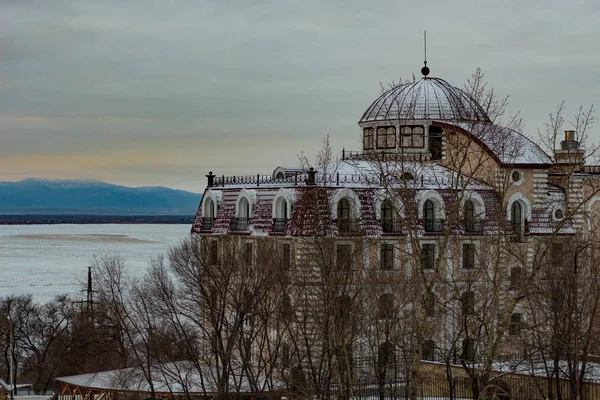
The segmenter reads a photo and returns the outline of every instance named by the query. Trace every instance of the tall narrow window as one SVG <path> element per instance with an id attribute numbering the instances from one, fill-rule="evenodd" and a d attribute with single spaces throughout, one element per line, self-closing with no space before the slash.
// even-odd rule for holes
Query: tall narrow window
<path id="1" fill-rule="evenodd" d="M 373 149 L 374 147 L 374 128 L 365 128 L 363 132 L 364 132 L 363 141 L 363 148 L 366 150 Z"/>
<path id="2" fill-rule="evenodd" d="M 291 247 L 289 243 L 284 243 L 282 247 L 282 270 L 287 271 L 289 271 L 291 267 Z"/>
<path id="3" fill-rule="evenodd" d="M 519 313 L 513 313 L 510 318 L 509 333 L 509 335 L 514 336 L 519 335 L 521 330 L 521 314 Z"/>
<path id="4" fill-rule="evenodd" d="M 390 341 L 386 341 L 379 346 L 379 352 L 378 350 L 379 355 L 378 360 L 379 366 L 383 368 L 388 366 L 393 365 L 395 356 L 394 353 L 394 346 Z"/>
<path id="5" fill-rule="evenodd" d="M 350 223 L 350 205 L 347 199 L 341 198 L 337 205 L 337 216 L 338 230 L 341 232 L 349 232 L 351 228 Z"/>
<path id="6" fill-rule="evenodd" d="M 382 228 L 384 233 L 389 233 L 394 232 L 394 212 L 393 207 L 391 201 L 385 199 L 381 206 L 381 218 Z"/>
<path id="7" fill-rule="evenodd" d="M 512 267 L 510 271 L 510 275 L 509 290 L 517 290 L 520 285 L 522 275 L 522 271 L 521 267 Z"/>
<path id="8" fill-rule="evenodd" d="M 273 232 L 284 232 L 285 230 L 286 222 L 288 218 L 288 205 L 287 201 L 284 197 L 280 197 L 276 200 L 275 207 L 275 214 L 273 222 Z"/>
<path id="9" fill-rule="evenodd" d="M 214 203 L 213 199 L 209 198 L 207 198 L 204 205 L 204 216 L 202 220 L 202 225 L 201 230 L 211 230 L 213 225 L 214 217 Z"/>
<path id="10" fill-rule="evenodd" d="M 428 291 L 425 296 L 425 300 L 426 316 L 431 317 L 435 316 L 435 305 L 436 297 L 434 293 L 430 291 Z"/>
<path id="11" fill-rule="evenodd" d="M 426 232 L 435 232 L 439 230 L 438 225 L 436 219 L 435 210 L 433 201 L 427 199 L 424 204 L 423 209 L 424 227 Z"/>
<path id="12" fill-rule="evenodd" d="M 351 253 L 352 249 L 351 245 L 347 244 L 336 244 L 336 266 L 338 270 L 350 270 L 351 264 Z"/>
<path id="13" fill-rule="evenodd" d="M 523 231 L 522 226 L 522 207 L 520 201 L 516 201 L 512 204 L 511 211 L 511 222 L 513 227 L 513 231 L 514 235 L 518 238 L 522 236 Z"/>
<path id="14" fill-rule="evenodd" d="M 393 295 L 389 293 L 384 293 L 379 298 L 379 319 L 390 319 L 394 317 L 394 299 Z"/>
<path id="15" fill-rule="evenodd" d="M 435 260 L 435 244 L 423 244 L 421 250 L 421 267 L 424 269 L 430 269 L 434 268 Z"/>
<path id="16" fill-rule="evenodd" d="M 466 361 L 474 361 L 475 356 L 474 341 L 473 339 L 469 338 L 465 338 L 462 343 L 462 350 L 461 359 L 462 359 Z"/>
<path id="17" fill-rule="evenodd" d="M 380 268 L 384 270 L 389 270 L 393 269 L 394 259 L 394 246 L 391 244 L 385 243 L 380 245 Z"/>
<path id="18" fill-rule="evenodd" d="M 290 345 L 287 343 L 283 343 L 282 347 L 281 366 L 286 369 L 289 365 L 290 361 Z"/>
<path id="19" fill-rule="evenodd" d="M 466 243 L 464 244 L 463 245 L 463 260 L 462 264 L 463 268 L 474 268 L 475 266 L 475 244 L 471 243 Z"/>
<path id="20" fill-rule="evenodd" d="M 463 315 L 472 315 L 475 313 L 474 302 L 474 294 L 472 291 L 468 291 L 464 293 L 463 293 L 461 301 L 462 303 L 462 311 Z"/>
<path id="21" fill-rule="evenodd" d="M 422 346 L 422 360 L 429 361 L 435 361 L 435 343 L 433 340 L 429 339 L 430 340 L 425 340 Z"/>
<path id="22" fill-rule="evenodd" d="M 214 240 L 210 242 L 210 263 L 214 265 L 218 263 L 218 242 L 215 240 Z"/>
<path id="23" fill-rule="evenodd" d="M 475 218 L 474 205 L 472 201 L 468 200 L 464 204 L 463 210 L 464 226 L 466 232 L 475 232 Z"/>
<path id="24" fill-rule="evenodd" d="M 253 244 L 250 242 L 246 242 L 244 248 L 244 265 L 247 266 L 252 266 L 253 262 Z"/>

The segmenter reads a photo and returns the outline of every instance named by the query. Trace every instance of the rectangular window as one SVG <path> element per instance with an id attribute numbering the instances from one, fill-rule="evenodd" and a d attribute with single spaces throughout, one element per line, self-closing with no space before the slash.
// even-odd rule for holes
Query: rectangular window
<path id="1" fill-rule="evenodd" d="M 463 293 L 461 301 L 462 303 L 462 311 L 463 315 L 472 315 L 475 313 L 474 300 L 474 294 L 472 291 L 468 291 L 464 293 Z"/>
<path id="2" fill-rule="evenodd" d="M 291 268 L 291 245 L 288 243 L 284 243 L 282 249 L 282 269 L 285 271 L 289 271 Z"/>
<path id="3" fill-rule="evenodd" d="M 512 269 L 511 267 L 510 277 L 509 290 L 516 290 L 519 286 L 521 281 L 522 271 L 521 267 L 513 267 Z"/>
<path id="4" fill-rule="evenodd" d="M 252 266 L 253 264 L 253 246 L 251 242 L 247 242 L 246 244 L 245 242 L 244 253 L 244 265 L 247 266 Z"/>
<path id="5" fill-rule="evenodd" d="M 511 316 L 510 320 L 509 331 L 509 335 L 514 336 L 519 335 L 521 330 L 521 314 L 517 313 L 513 313 Z"/>
<path id="6" fill-rule="evenodd" d="M 421 250 L 421 267 L 424 269 L 430 269 L 434 268 L 435 260 L 435 244 L 423 244 Z"/>
<path id="7" fill-rule="evenodd" d="M 394 248 L 392 244 L 381 244 L 380 249 L 380 268 L 385 270 L 389 270 L 393 269 L 394 255 Z"/>
<path id="8" fill-rule="evenodd" d="M 428 291 L 425 298 L 425 302 L 426 314 L 429 318 L 435 316 L 435 301 L 436 297 L 434 293 L 430 291 Z"/>
<path id="9" fill-rule="evenodd" d="M 475 245 L 472 243 L 466 243 L 464 244 L 463 245 L 463 258 L 462 267 L 465 268 L 474 268 L 475 266 Z"/>
<path id="10" fill-rule="evenodd" d="M 351 253 L 352 249 L 351 245 L 347 244 L 338 244 L 336 247 L 336 266 L 338 270 L 350 270 L 351 262 Z"/>
<path id="11" fill-rule="evenodd" d="M 374 128 L 365 128 L 364 130 L 363 143 L 363 147 L 365 150 L 374 148 Z"/>
<path id="12" fill-rule="evenodd" d="M 401 146 L 407 148 L 413 147 L 416 148 L 423 148 L 425 143 L 424 142 L 424 128 L 421 126 L 405 126 L 401 128 Z"/>
<path id="13" fill-rule="evenodd" d="M 557 242 L 555 242 L 551 244 L 551 250 L 550 252 L 551 262 L 555 267 L 556 268 L 562 268 L 564 265 L 564 256 L 563 243 Z"/>
<path id="14" fill-rule="evenodd" d="M 213 266 L 214 265 L 218 263 L 218 241 L 214 240 L 210 242 L 210 262 Z"/>
<path id="15" fill-rule="evenodd" d="M 392 125 L 388 127 L 379 127 L 377 130 L 377 148 L 384 149 L 394 149 L 396 146 L 396 129 Z"/>

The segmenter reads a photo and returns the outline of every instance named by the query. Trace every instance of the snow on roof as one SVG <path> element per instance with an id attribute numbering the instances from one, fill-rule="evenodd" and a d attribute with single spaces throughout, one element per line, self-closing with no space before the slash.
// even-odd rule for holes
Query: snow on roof
<path id="1" fill-rule="evenodd" d="M 199 372 L 191 362 L 177 362 L 151 366 L 152 382 L 156 393 L 217 393 L 217 371 L 215 367 L 207 366 L 202 366 Z M 123 391 L 150 392 L 150 386 L 142 368 L 138 367 L 122 369 L 55 378 L 58 381 L 85 388 L 115 391 Z M 230 375 L 229 388 L 230 392 L 252 393 L 253 390 L 245 375 L 235 372 Z M 285 383 L 272 378 L 268 381 L 260 377 L 258 385 L 261 390 L 266 391 L 279 390 L 285 388 Z"/>
<path id="2" fill-rule="evenodd" d="M 388 90 L 375 100 L 364 113 L 359 122 L 402 120 L 416 120 L 431 119 L 457 121 L 489 121 L 487 114 L 474 98 L 464 91 L 451 85 L 443 79 L 431 77 L 427 77 L 413 82 L 399 85 Z"/>
<path id="3" fill-rule="evenodd" d="M 514 130 L 496 125 L 483 123 L 470 124 L 468 123 L 458 123 L 457 126 L 473 135 L 487 146 L 503 164 L 552 164 L 553 160 L 535 143 L 524 135 Z"/>

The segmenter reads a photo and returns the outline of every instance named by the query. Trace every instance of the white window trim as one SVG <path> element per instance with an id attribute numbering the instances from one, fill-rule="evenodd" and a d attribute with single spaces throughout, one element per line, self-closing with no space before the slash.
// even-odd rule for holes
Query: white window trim
<path id="1" fill-rule="evenodd" d="M 347 188 L 343 188 L 336 191 L 332 199 L 331 210 L 332 215 L 337 219 L 337 205 L 341 199 L 345 199 L 349 202 L 350 210 L 350 218 L 354 218 L 356 219 L 361 217 L 361 204 L 357 194 L 352 190 Z"/>
<path id="2" fill-rule="evenodd" d="M 251 190 L 242 189 L 238 195 L 236 201 L 236 205 L 235 216 L 239 218 L 240 216 L 240 202 L 243 197 L 248 201 L 249 205 L 249 213 L 248 218 L 252 218 L 254 215 L 254 211 L 256 199 L 256 195 L 255 191 Z"/>
<path id="3" fill-rule="evenodd" d="M 525 174 L 523 170 L 519 169 L 514 169 L 510 170 L 508 178 L 511 185 L 515 187 L 517 187 L 524 183 L 525 178 Z M 520 177 L 520 179 L 514 182 L 512 178 L 513 172 L 515 172 L 519 173 Z"/>
<path id="4" fill-rule="evenodd" d="M 201 211 L 203 217 L 207 217 L 206 212 L 205 214 L 206 205 L 206 201 L 209 199 L 213 201 L 213 217 L 217 216 L 220 204 L 221 194 L 221 192 L 216 192 L 209 189 L 204 193 L 202 200 Z"/>
<path id="5" fill-rule="evenodd" d="M 287 219 L 291 218 L 292 208 L 292 200 L 293 196 L 289 189 L 283 189 L 283 188 L 278 190 L 278 191 L 273 199 L 272 206 L 272 218 L 282 218 L 278 214 L 279 208 L 277 207 L 278 201 L 282 198 L 286 200 L 287 204 Z"/>
<path id="6" fill-rule="evenodd" d="M 475 218 L 485 219 L 486 215 L 485 203 L 483 199 L 479 193 L 472 191 L 465 191 L 461 204 L 460 210 L 459 211 L 461 216 L 464 217 L 464 206 L 467 201 L 471 201 L 474 206 Z"/>
<path id="7" fill-rule="evenodd" d="M 481 269 L 480 258 L 479 256 L 480 252 L 480 245 L 479 241 L 471 240 L 464 240 L 460 242 L 460 247 L 459 251 L 461 256 L 460 259 L 459 268 L 462 270 L 477 270 Z M 466 244 L 474 244 L 474 264 L 473 268 L 465 268 L 463 265 L 464 256 L 463 245 Z"/>
<path id="8" fill-rule="evenodd" d="M 531 221 L 532 210 L 531 209 L 531 204 L 528 198 L 520 192 L 516 192 L 508 199 L 506 211 L 506 219 L 511 222 L 512 206 L 514 202 L 519 201 L 523 207 L 523 219 L 528 219 L 526 220 Z"/>
<path id="9" fill-rule="evenodd" d="M 419 200 L 418 205 L 418 218 L 423 220 L 423 209 L 424 205 L 427 200 L 431 200 L 433 203 L 436 216 L 436 219 L 446 219 L 445 207 L 443 199 L 439 192 L 433 189 L 429 189 L 422 192 L 417 195 Z"/>

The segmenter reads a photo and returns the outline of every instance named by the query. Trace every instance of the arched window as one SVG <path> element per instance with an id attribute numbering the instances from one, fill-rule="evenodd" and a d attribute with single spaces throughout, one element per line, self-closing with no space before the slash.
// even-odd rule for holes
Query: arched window
<path id="1" fill-rule="evenodd" d="M 350 232 L 352 227 L 350 217 L 350 204 L 348 200 L 342 197 L 337 204 L 337 216 L 338 230 L 341 232 Z"/>
<path id="2" fill-rule="evenodd" d="M 285 179 L 285 175 L 283 171 L 279 171 L 276 175 L 275 179 L 281 180 Z"/>
<path id="3" fill-rule="evenodd" d="M 381 218 L 382 228 L 384 233 L 389 233 L 394 232 L 394 211 L 393 206 L 390 200 L 387 199 L 382 202 L 381 208 Z"/>
<path id="4" fill-rule="evenodd" d="M 389 293 L 384 293 L 379 298 L 379 319 L 390 319 L 394 317 L 394 299 L 393 295 Z"/>
<path id="5" fill-rule="evenodd" d="M 441 230 L 439 225 L 440 225 L 436 219 L 435 210 L 433 201 L 427 199 L 423 206 L 423 214 L 425 229 L 426 232 L 437 232 Z"/>
<path id="6" fill-rule="evenodd" d="M 237 217 L 232 219 L 230 225 L 230 230 L 235 231 L 248 231 L 249 227 L 251 212 L 249 200 L 245 197 L 241 197 L 238 202 L 237 209 Z"/>
<path id="7" fill-rule="evenodd" d="M 242 197 L 239 202 L 238 209 L 238 217 L 243 218 L 243 217 L 248 218 L 250 215 L 250 206 L 248 200 L 244 197 Z"/>
<path id="8" fill-rule="evenodd" d="M 522 224 L 523 220 L 523 215 L 522 206 L 519 201 L 515 201 L 512 205 L 511 210 L 511 221 L 513 228 L 513 232 L 516 238 L 520 238 L 522 236 L 523 230 Z"/>
<path id="9" fill-rule="evenodd" d="M 201 230 L 211 230 L 213 225 L 214 219 L 214 215 L 215 211 L 214 202 L 212 198 L 207 198 L 205 201 L 204 206 L 202 224 Z"/>
<path id="10" fill-rule="evenodd" d="M 466 232 L 475 232 L 475 211 L 473 202 L 471 200 L 467 200 L 464 204 L 463 209 L 464 226 Z"/>
<path id="11" fill-rule="evenodd" d="M 274 209 L 275 213 L 273 223 L 273 232 L 284 232 L 286 223 L 288 218 L 288 204 L 287 200 L 283 197 L 279 197 L 276 201 Z"/>

